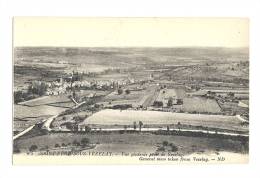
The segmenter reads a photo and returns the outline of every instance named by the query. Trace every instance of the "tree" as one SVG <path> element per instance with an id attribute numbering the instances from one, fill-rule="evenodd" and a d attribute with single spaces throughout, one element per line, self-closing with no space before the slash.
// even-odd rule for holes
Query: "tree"
<path id="1" fill-rule="evenodd" d="M 126 95 L 127 94 L 130 94 L 130 90 L 126 89 L 128 90 L 125 90 Z"/>
<path id="2" fill-rule="evenodd" d="M 162 107 L 163 106 L 163 102 L 161 101 L 154 101 L 154 104 L 152 104 L 156 107 Z"/>
<path id="3" fill-rule="evenodd" d="M 90 140 L 87 138 L 83 138 L 81 139 L 81 143 L 84 147 L 85 146 L 90 143 Z"/>
<path id="4" fill-rule="evenodd" d="M 142 121 L 139 121 L 139 130 L 140 132 L 143 125 Z"/>
<path id="5" fill-rule="evenodd" d="M 179 105 L 183 104 L 183 100 L 181 99 L 177 99 L 177 105 Z"/>
<path id="6" fill-rule="evenodd" d="M 124 92 L 123 91 L 120 87 L 117 91 L 119 96 L 120 95 Z"/>
<path id="7" fill-rule="evenodd" d="M 28 87 L 28 93 L 36 94 L 40 96 L 44 95 L 47 90 L 48 87 L 46 83 L 45 82 L 35 81 Z"/>
<path id="8" fill-rule="evenodd" d="M 169 107 L 173 105 L 173 98 L 171 96 L 168 101 L 167 106 L 169 106 Z"/>
<path id="9" fill-rule="evenodd" d="M 178 128 L 180 132 L 181 124 L 179 121 L 177 125 L 178 125 Z"/>
<path id="10" fill-rule="evenodd" d="M 157 151 L 161 151 L 161 152 L 165 151 L 165 148 L 162 146 L 158 148 Z"/>
<path id="11" fill-rule="evenodd" d="M 39 148 L 35 145 L 31 145 L 31 147 L 29 149 L 30 152 L 33 152 L 37 150 Z"/>
<path id="12" fill-rule="evenodd" d="M 124 125 L 124 129 L 126 132 L 127 128 L 127 125 Z"/>
<path id="13" fill-rule="evenodd" d="M 72 145 L 77 146 L 79 143 L 76 139 L 72 142 Z"/>
<path id="14" fill-rule="evenodd" d="M 208 135 L 209 133 L 209 128 L 207 126 L 205 129 L 207 132 Z"/>
<path id="15" fill-rule="evenodd" d="M 13 149 L 13 153 L 20 153 L 20 150 L 16 144 L 14 144 Z"/>
<path id="16" fill-rule="evenodd" d="M 233 92 L 229 92 L 228 95 L 230 97 L 234 97 L 234 93 Z"/>
<path id="17" fill-rule="evenodd" d="M 133 125 L 134 130 L 136 130 L 137 124 L 134 120 Z"/>
<path id="18" fill-rule="evenodd" d="M 14 101 L 16 104 L 22 101 L 23 101 L 24 97 L 23 99 L 23 92 L 21 91 L 18 91 L 14 92 Z"/>
<path id="19" fill-rule="evenodd" d="M 85 126 L 85 132 L 90 132 L 91 130 L 92 129 L 88 126 Z"/>
<path id="20" fill-rule="evenodd" d="M 163 143 L 163 146 L 167 146 L 168 145 L 168 141 L 163 141 L 162 145 Z"/>
<path id="21" fill-rule="evenodd" d="M 72 94 L 73 99 L 77 102 L 79 102 L 80 97 L 78 95 L 75 91 L 75 89 Z"/>
<path id="22" fill-rule="evenodd" d="M 171 147 L 171 151 L 174 152 L 178 151 L 178 147 L 177 146 L 172 144 Z"/>

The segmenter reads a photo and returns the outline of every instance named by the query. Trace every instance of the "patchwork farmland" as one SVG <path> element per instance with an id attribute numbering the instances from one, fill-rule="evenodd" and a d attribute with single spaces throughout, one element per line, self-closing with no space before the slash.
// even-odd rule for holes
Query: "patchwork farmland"
<path id="1" fill-rule="evenodd" d="M 219 150 L 233 152 L 248 153 L 249 121 L 248 55 L 241 50 L 207 48 L 203 49 L 175 48 L 58 48 L 26 48 L 17 49 L 19 54 L 15 58 L 15 68 L 14 113 L 13 126 L 14 134 L 20 137 L 14 137 L 14 152 L 19 153 L 33 152 L 37 153 L 49 150 L 110 151 L 118 152 L 125 151 L 144 151 L 159 152 L 164 151 L 185 153 L 183 154 L 211 152 L 219 154 Z M 37 149 L 32 151 L 32 146 Z"/>

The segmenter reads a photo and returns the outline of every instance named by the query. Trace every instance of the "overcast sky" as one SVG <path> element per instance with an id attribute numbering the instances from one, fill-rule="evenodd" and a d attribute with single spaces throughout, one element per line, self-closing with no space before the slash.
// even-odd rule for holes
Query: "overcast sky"
<path id="1" fill-rule="evenodd" d="M 237 47 L 248 47 L 249 43 L 249 21 L 245 18 L 159 18 L 79 18 L 29 17 L 16 17 L 13 22 L 14 26 L 13 36 L 14 34 L 14 46 L 64 46 L 87 47 L 165 47 L 188 46 L 198 46 Z"/>

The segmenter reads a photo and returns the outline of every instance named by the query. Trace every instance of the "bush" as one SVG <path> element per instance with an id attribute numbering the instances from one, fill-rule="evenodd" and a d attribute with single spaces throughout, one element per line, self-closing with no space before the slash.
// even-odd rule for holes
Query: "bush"
<path id="1" fill-rule="evenodd" d="M 14 93 L 14 101 L 15 103 L 22 102 L 24 100 L 23 96 L 23 92 L 21 91 L 17 91 L 15 92 Z"/>
<path id="2" fill-rule="evenodd" d="M 171 147 L 171 151 L 174 152 L 178 151 L 178 147 L 177 146 L 172 144 Z"/>
<path id="3" fill-rule="evenodd" d="M 125 90 L 126 95 L 127 94 L 130 94 L 130 90 L 126 89 L 128 90 Z"/>
<path id="4" fill-rule="evenodd" d="M 37 150 L 39 148 L 35 145 L 31 145 L 31 147 L 29 149 L 30 152 L 33 152 Z"/>
<path id="5" fill-rule="evenodd" d="M 162 147 L 160 147 L 156 150 L 159 151 L 165 151 L 165 149 L 162 145 Z"/>
<path id="6" fill-rule="evenodd" d="M 124 134 L 125 131 L 124 130 L 120 130 L 119 132 L 120 134 Z"/>
<path id="7" fill-rule="evenodd" d="M 120 87 L 117 92 L 118 92 L 118 95 L 120 95 L 124 92 L 123 91 Z"/>
<path id="8" fill-rule="evenodd" d="M 85 126 L 85 132 L 90 132 L 91 130 L 92 129 L 88 126 Z"/>
<path id="9" fill-rule="evenodd" d="M 55 145 L 55 149 L 56 148 L 60 147 L 60 145 L 56 143 Z"/>
<path id="10" fill-rule="evenodd" d="M 163 146 L 167 146 L 168 145 L 168 141 L 163 141 L 162 145 L 163 143 Z"/>
<path id="11" fill-rule="evenodd" d="M 14 145 L 13 149 L 13 153 L 20 153 L 20 149 L 16 146 L 18 145 Z"/>
<path id="12" fill-rule="evenodd" d="M 163 102 L 161 101 L 154 101 L 153 106 L 158 107 L 162 107 L 163 106 Z"/>
<path id="13" fill-rule="evenodd" d="M 77 146 L 79 142 L 75 139 L 72 143 L 72 145 L 76 146 L 76 144 Z"/>
<path id="14" fill-rule="evenodd" d="M 169 107 L 173 105 L 173 98 L 171 98 L 173 97 L 169 98 L 167 105 L 168 107 L 169 105 Z"/>
<path id="15" fill-rule="evenodd" d="M 86 145 L 90 143 L 90 140 L 87 138 L 82 138 L 81 140 L 81 144 L 84 145 Z"/>

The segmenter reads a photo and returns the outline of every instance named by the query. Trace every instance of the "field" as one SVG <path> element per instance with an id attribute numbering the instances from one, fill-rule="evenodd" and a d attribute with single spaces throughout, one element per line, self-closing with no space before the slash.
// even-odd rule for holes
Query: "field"
<path id="1" fill-rule="evenodd" d="M 75 105 L 74 104 L 71 100 L 70 100 L 68 96 L 64 94 L 60 95 L 54 96 L 46 96 L 39 98 L 38 98 L 28 101 L 21 103 L 22 104 L 30 107 L 43 106 L 45 105 L 48 106 L 60 107 L 69 108 Z"/>
<path id="2" fill-rule="evenodd" d="M 248 113 L 248 108 L 245 108 L 238 106 L 238 103 L 230 102 L 226 102 L 224 103 L 220 103 L 220 105 L 223 111 L 229 112 L 237 114 L 241 114 L 240 115 L 244 113 Z"/>
<path id="3" fill-rule="evenodd" d="M 130 104 L 134 107 L 142 106 L 145 107 L 151 106 L 153 103 L 153 102 L 157 96 L 157 86 L 153 85 L 146 88 L 146 87 L 140 90 L 134 90 L 132 89 L 137 87 L 135 86 L 131 86 L 124 88 L 130 90 L 130 93 L 128 94 L 127 95 L 124 91 L 123 93 L 119 95 L 117 91 L 112 92 L 106 96 L 102 99 L 102 103 L 107 105 L 108 106 L 124 104 Z"/>
<path id="4" fill-rule="evenodd" d="M 175 98 L 177 95 L 174 89 L 163 89 L 161 90 L 160 90 L 159 94 L 156 100 L 159 101 L 163 101 L 165 99 L 167 99 L 167 101 L 170 97 Z"/>
<path id="5" fill-rule="evenodd" d="M 142 121 L 144 125 L 148 126 L 151 125 L 165 126 L 167 125 L 176 124 L 179 122 L 182 124 L 197 126 L 202 126 L 211 128 L 215 128 L 231 130 L 242 131 L 246 131 L 249 129 L 241 126 L 241 121 L 234 116 L 212 115 L 193 114 L 179 113 L 164 112 L 154 111 L 144 111 L 122 110 L 124 111 L 107 109 L 96 113 L 91 116 L 85 120 L 82 124 L 89 125 L 122 125 L 120 126 L 127 125 L 133 125 L 133 122 L 137 122 Z"/>
<path id="6" fill-rule="evenodd" d="M 142 105 L 144 107 L 148 107 L 152 105 L 153 105 L 153 104 L 157 97 L 159 92 L 158 91 L 158 86 L 152 85 L 154 86 L 149 86 L 145 92 L 145 96 L 144 94 L 143 97 L 139 101 L 138 105 L 140 106 Z"/>
<path id="7" fill-rule="evenodd" d="M 54 133 L 49 135 L 37 136 L 33 137 L 29 139 L 23 138 L 16 140 L 14 144 L 23 152 L 28 152 L 29 147 L 32 145 L 37 145 L 38 150 L 46 150 L 47 146 L 49 150 L 54 148 L 56 144 L 62 145 L 63 142 L 66 145 L 71 144 L 75 140 L 79 141 L 83 138 L 89 138 L 90 142 L 96 144 L 96 148 L 87 151 L 110 151 L 120 153 L 123 151 L 132 153 L 133 152 L 139 152 L 144 153 L 155 152 L 158 147 L 162 146 L 162 142 L 165 141 L 172 143 L 178 147 L 179 149 L 178 153 L 185 155 L 195 153 L 215 153 L 221 151 L 225 151 L 229 152 L 247 154 L 248 152 L 248 145 L 242 144 L 241 141 L 237 141 L 229 139 L 212 138 L 190 137 L 184 136 L 162 135 L 156 135 L 147 133 L 135 134 L 118 134 L 114 133 L 102 134 L 87 134 L 65 133 Z"/>
<path id="8" fill-rule="evenodd" d="M 115 91 L 111 93 L 108 95 L 104 97 L 105 101 L 110 102 L 120 100 L 138 100 L 144 93 L 144 91 L 132 91 L 128 94 L 127 95 L 124 91 L 123 93 L 119 95 L 117 92 L 118 91 Z"/>
<path id="9" fill-rule="evenodd" d="M 144 91 L 132 91 L 128 94 L 127 95 L 124 91 L 123 93 L 119 95 L 116 90 L 113 92 L 107 95 L 103 98 L 100 100 L 102 101 L 98 103 L 100 104 L 104 104 L 105 106 L 109 106 L 120 105 L 129 104 L 135 106 L 136 106 L 138 102 L 142 97 L 144 93 Z"/>
<path id="10" fill-rule="evenodd" d="M 76 91 L 77 96 L 82 97 L 92 97 L 93 95 L 98 96 L 105 96 L 110 93 L 110 91 L 96 90 L 79 90 L 81 91 Z"/>
<path id="11" fill-rule="evenodd" d="M 191 98 L 184 98 L 183 101 L 183 111 L 186 112 L 206 113 L 221 113 L 221 109 L 218 104 L 214 99 L 209 99 L 198 97 L 193 97 Z"/>
<path id="12" fill-rule="evenodd" d="M 14 105 L 14 116 L 15 118 L 19 118 L 21 119 L 37 117 L 49 115 L 55 115 L 60 112 L 66 109 L 64 108 L 51 106 L 43 105 L 32 107 L 20 105 Z"/>
<path id="13" fill-rule="evenodd" d="M 36 81 L 34 80 L 47 81 L 51 81 L 55 80 L 63 74 L 64 74 L 64 68 L 62 67 L 47 67 L 40 65 L 39 66 L 37 62 L 29 62 L 25 64 L 15 64 L 14 67 L 14 86 L 17 87 L 23 87 L 29 83 L 27 82 Z"/>
<path id="14" fill-rule="evenodd" d="M 46 96 L 29 101 L 24 102 L 24 104 L 15 104 L 14 107 L 14 121 L 13 125 L 14 129 L 14 132 L 19 132 L 49 117 L 57 114 L 61 112 L 74 105 L 66 96 L 60 95 L 58 96 Z"/>
<path id="15" fill-rule="evenodd" d="M 13 130 L 15 134 L 20 132 L 33 125 L 42 121 L 43 120 L 49 118 L 47 117 L 51 117 L 48 115 L 44 115 L 46 116 L 33 117 L 29 117 L 21 119 L 15 118 L 13 124 Z"/>
<path id="16" fill-rule="evenodd" d="M 112 72 L 114 73 L 103 74 L 99 74 L 94 77 L 85 77 L 84 79 L 88 80 L 103 81 L 110 81 L 112 79 L 117 81 L 118 80 L 125 80 L 129 77 L 128 74 L 116 72 Z"/>

